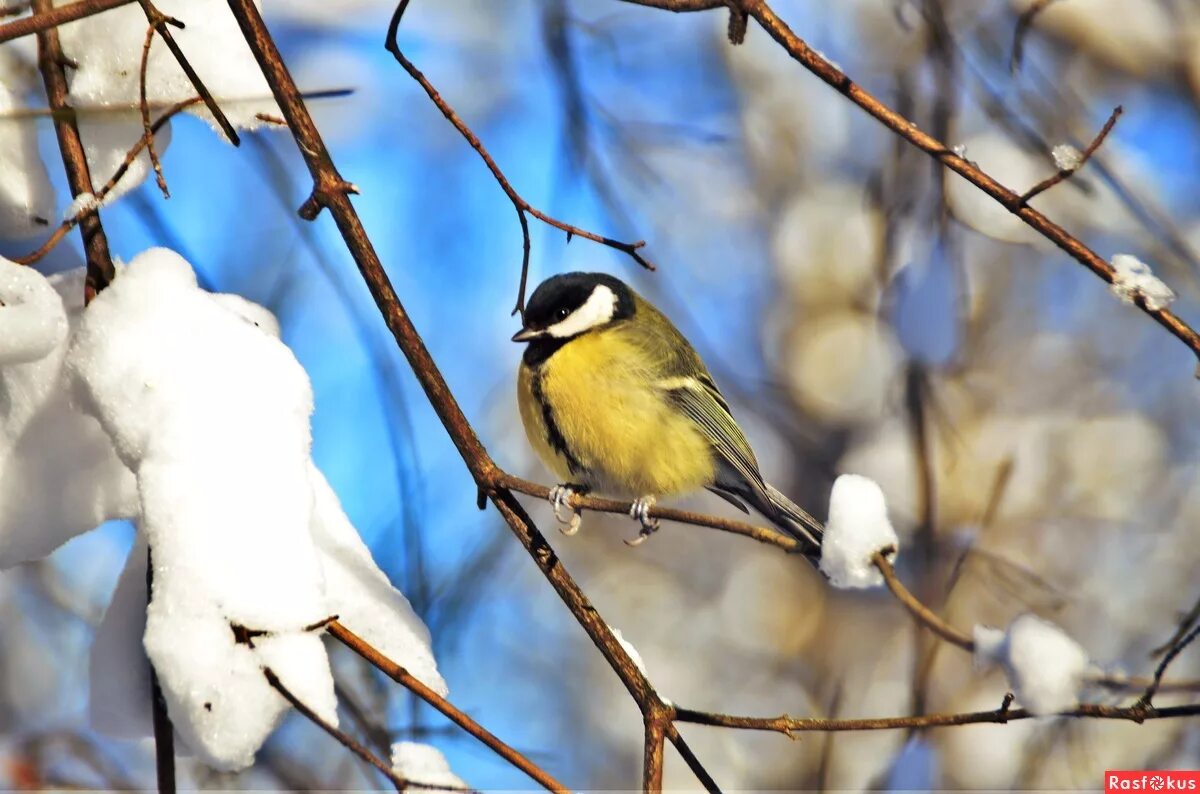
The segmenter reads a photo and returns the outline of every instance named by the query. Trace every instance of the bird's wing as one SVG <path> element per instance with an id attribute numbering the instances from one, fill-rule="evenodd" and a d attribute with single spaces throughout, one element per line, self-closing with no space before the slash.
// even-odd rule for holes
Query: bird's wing
<path id="1" fill-rule="evenodd" d="M 700 431 L 709 441 L 723 462 L 733 469 L 750 488 L 757 491 L 763 489 L 764 485 L 755 456 L 742 431 L 732 416 L 727 403 L 707 373 L 703 372 L 697 376 L 683 376 L 664 378 L 658 384 L 679 409 L 694 422 Z"/>

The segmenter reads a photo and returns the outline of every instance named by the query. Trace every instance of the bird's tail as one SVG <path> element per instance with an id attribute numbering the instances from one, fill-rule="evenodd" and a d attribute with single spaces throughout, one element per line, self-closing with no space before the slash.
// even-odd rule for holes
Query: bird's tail
<path id="1" fill-rule="evenodd" d="M 801 543 L 799 551 L 815 564 L 819 563 L 824 528 L 822 524 L 772 486 L 766 483 L 761 500 L 762 504 L 755 504 L 754 507 L 777 526 Z"/>

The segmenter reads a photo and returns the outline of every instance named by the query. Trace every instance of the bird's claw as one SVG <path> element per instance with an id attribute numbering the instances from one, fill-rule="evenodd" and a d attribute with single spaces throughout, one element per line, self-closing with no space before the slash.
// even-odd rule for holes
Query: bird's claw
<path id="1" fill-rule="evenodd" d="M 633 502 L 629 515 L 640 523 L 641 527 L 637 537 L 625 540 L 625 544 L 631 547 L 636 547 L 642 544 L 655 532 L 659 529 L 660 524 L 658 519 L 650 516 L 649 512 L 656 503 L 656 498 L 652 496 L 645 496 Z"/>
<path id="2" fill-rule="evenodd" d="M 567 536 L 574 536 L 581 528 L 582 515 L 580 511 L 570 505 L 570 498 L 578 492 L 568 484 L 560 484 L 550 489 L 548 499 L 553 507 L 555 517 L 560 525 L 560 532 Z M 564 518 L 561 509 L 565 507 L 570 510 L 571 514 L 569 518 Z"/>

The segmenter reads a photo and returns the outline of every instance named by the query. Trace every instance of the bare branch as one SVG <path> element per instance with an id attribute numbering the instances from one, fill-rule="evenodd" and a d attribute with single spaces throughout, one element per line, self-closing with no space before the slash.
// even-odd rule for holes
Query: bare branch
<path id="1" fill-rule="evenodd" d="M 50 107 L 54 113 L 54 127 L 69 186 L 74 197 L 94 192 L 90 171 L 73 112 L 67 102 L 68 88 L 63 65 L 65 60 L 57 30 L 52 27 L 38 31 L 38 61 Z M 110 283 L 115 273 L 105 234 L 98 213 L 93 212 L 85 215 L 79 222 L 87 263 L 85 302 L 89 301 L 101 290 Z M 51 9 L 51 0 L 34 0 L 32 7 L 36 13 L 47 12 Z"/>
<path id="2" fill-rule="evenodd" d="M 515 749 L 498 738 L 470 717 L 409 673 L 406 669 L 387 657 L 336 620 L 326 626 L 327 632 L 386 675 L 409 690 L 518 769 L 549 791 L 567 794 L 571 791 Z"/>
<path id="3" fill-rule="evenodd" d="M 25 36 L 53 29 L 61 25 L 128 4 L 135 0 L 79 0 L 52 8 L 43 4 L 39 7 L 35 3 L 34 12 L 31 16 L 0 25 L 0 43 Z"/>
<path id="4" fill-rule="evenodd" d="M 710 713 L 681 708 L 676 708 L 676 720 L 717 727 L 778 732 L 790 737 L 796 732 L 841 732 L 943 727 L 987 723 L 1000 724 L 1039 717 L 1023 709 L 1011 709 L 1006 704 L 997 709 L 990 711 L 877 718 L 834 719 L 814 718 L 792 718 L 785 714 L 778 717 L 747 717 Z M 1200 715 L 1200 703 L 1160 708 L 1141 709 L 1135 706 L 1121 707 L 1098 705 L 1081 705 L 1073 709 L 1047 716 L 1123 720 L 1140 723 L 1146 720 L 1187 717 Z"/>
<path id="5" fill-rule="evenodd" d="M 1033 198 L 1052 187 L 1068 179 L 1084 166 L 1108 136 L 1123 112 L 1123 107 L 1118 105 L 1112 112 L 1100 131 L 1083 152 L 1080 157 L 1077 164 L 1069 168 L 1061 168 L 1054 174 L 1036 185 L 1020 196 L 1021 204 L 1026 204 Z"/>
<path id="6" fill-rule="evenodd" d="M 518 215 L 523 237 L 523 257 L 517 301 L 513 313 L 523 313 L 529 265 L 531 243 L 526 213 L 547 224 L 566 232 L 568 242 L 575 235 L 623 252 L 644 268 L 654 270 L 656 266 L 638 252 L 646 245 L 644 240 L 628 243 L 606 237 L 556 219 L 533 206 L 518 194 L 481 141 L 424 75 L 400 50 L 397 40 L 398 27 L 410 0 L 400 0 L 389 25 L 385 46 L 401 66 L 425 91 L 444 116 L 459 132 L 479 155 L 498 184 L 512 203 Z"/>
<path id="7" fill-rule="evenodd" d="M 18 264 L 27 265 L 39 260 L 55 247 L 67 233 L 85 218 L 94 214 L 107 196 L 128 170 L 141 152 L 157 132 L 174 116 L 186 109 L 201 102 L 200 96 L 177 103 L 166 111 L 151 125 L 149 139 L 144 134 L 126 154 L 121 164 L 100 190 L 95 192 L 96 202 L 91 206 L 85 206 L 72 216 L 65 218 L 52 235 L 37 249 L 29 254 L 11 260 Z"/>
<path id="8" fill-rule="evenodd" d="M 1019 195 L 920 128 L 916 123 L 884 104 L 797 36 L 764 0 L 741 0 L 742 7 L 796 61 L 896 134 L 974 185 L 1104 281 L 1111 284 L 1115 278 L 1112 266 L 1081 241 L 1038 211 L 1023 203 Z M 1200 334 L 1168 309 L 1150 309 L 1139 296 L 1135 304 L 1183 343 L 1200 359 Z M 724 6 L 723 2 L 710 3 L 699 0 L 621 0 L 625 2 L 672 11 L 699 11 Z"/>
<path id="9" fill-rule="evenodd" d="M 230 143 L 235 146 L 240 145 L 240 139 L 236 131 L 185 56 L 167 25 L 183 28 L 183 23 L 160 12 L 150 0 L 138 0 L 149 22 L 157 32 L 169 49 L 180 67 Z"/>
<path id="10" fill-rule="evenodd" d="M 1015 72 L 1019 69 L 1023 59 L 1025 38 L 1030 30 L 1036 17 L 1056 0 L 1034 0 L 1026 10 L 1019 17 L 1014 32 L 1012 47 L 1010 57 L 1010 72 Z"/>

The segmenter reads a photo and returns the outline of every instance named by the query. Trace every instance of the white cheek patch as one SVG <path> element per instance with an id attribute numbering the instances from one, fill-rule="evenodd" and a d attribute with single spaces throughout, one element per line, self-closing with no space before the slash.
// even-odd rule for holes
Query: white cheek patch
<path id="1" fill-rule="evenodd" d="M 618 301 L 617 295 L 606 285 L 597 285 L 585 303 L 559 322 L 546 328 L 546 333 L 553 338 L 569 338 L 595 327 L 608 323 L 614 316 Z"/>

